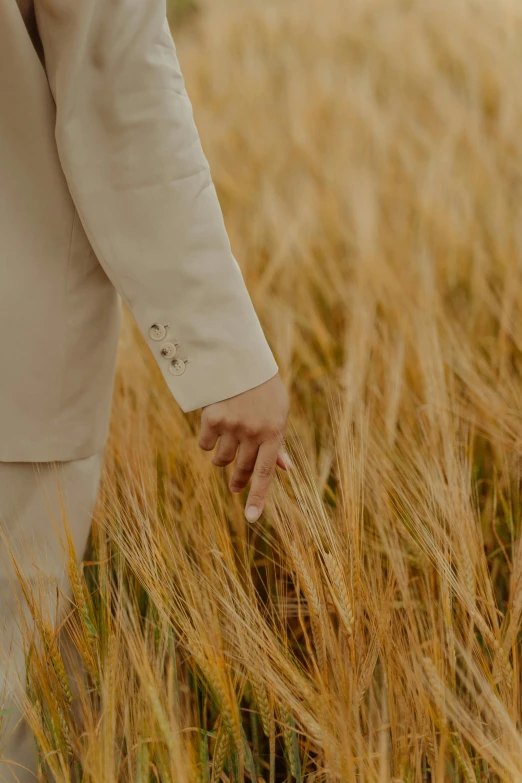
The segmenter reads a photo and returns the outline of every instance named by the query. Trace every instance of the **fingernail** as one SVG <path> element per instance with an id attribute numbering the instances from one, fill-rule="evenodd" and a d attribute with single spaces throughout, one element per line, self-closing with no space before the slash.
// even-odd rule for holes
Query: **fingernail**
<path id="1" fill-rule="evenodd" d="M 245 514 L 247 521 L 253 523 L 259 518 L 260 514 L 260 510 L 255 506 L 248 506 L 246 509 Z"/>
<path id="2" fill-rule="evenodd" d="M 294 466 L 292 461 L 287 451 L 283 449 L 282 453 L 283 459 L 287 468 L 292 469 Z"/>
<path id="3" fill-rule="evenodd" d="M 230 487 L 230 491 L 234 494 L 238 494 L 241 493 L 242 490 L 240 488 Z"/>

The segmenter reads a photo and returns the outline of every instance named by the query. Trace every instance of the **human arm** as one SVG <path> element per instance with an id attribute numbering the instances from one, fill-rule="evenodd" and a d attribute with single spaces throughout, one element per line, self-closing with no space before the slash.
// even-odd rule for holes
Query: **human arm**
<path id="1" fill-rule="evenodd" d="M 36 13 L 50 87 L 56 103 L 56 141 L 61 164 L 83 226 L 101 265 L 130 309 L 175 399 L 185 412 L 228 399 L 264 383 L 276 375 L 278 367 L 260 325 L 238 265 L 232 253 L 216 192 L 200 141 L 166 17 L 165 0 L 36 0 Z"/>

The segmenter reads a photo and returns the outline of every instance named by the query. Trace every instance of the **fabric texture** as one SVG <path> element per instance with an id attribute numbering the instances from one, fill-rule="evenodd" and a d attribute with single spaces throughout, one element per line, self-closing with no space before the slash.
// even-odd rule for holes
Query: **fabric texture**
<path id="1" fill-rule="evenodd" d="M 83 558 L 95 508 L 103 463 L 103 450 L 84 459 L 51 463 L 0 462 L 0 709 L 8 710 L 0 732 L 0 783 L 7 783 L 36 781 L 37 760 L 35 740 L 17 706 L 15 693 L 25 682 L 25 665 L 21 621 L 24 615 L 32 629 L 31 616 L 7 550 L 8 542 L 24 577 L 39 596 L 39 605 L 44 613 L 58 624 L 69 604 L 67 600 L 71 592 L 65 569 L 67 553 L 62 511 L 65 515 L 78 562 Z M 57 585 L 60 600 L 57 606 Z"/>
<path id="2" fill-rule="evenodd" d="M 276 375 L 278 367 L 262 329 L 228 239 L 217 195 L 200 141 L 166 15 L 165 0 L 0 0 L 0 367 L 0 461 L 72 460 L 91 455 L 102 448 L 107 439 L 123 301 L 128 306 L 174 397 L 185 412 L 244 392 Z"/>

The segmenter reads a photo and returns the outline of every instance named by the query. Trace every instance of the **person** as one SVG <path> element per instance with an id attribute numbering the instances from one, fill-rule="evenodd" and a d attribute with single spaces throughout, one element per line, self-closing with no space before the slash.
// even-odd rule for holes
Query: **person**
<path id="1" fill-rule="evenodd" d="M 60 497 L 65 498 L 68 523 L 78 556 L 83 556 L 97 494 L 108 433 L 122 305 L 127 304 L 177 404 L 186 412 L 202 409 L 198 444 L 218 466 L 231 465 L 230 490 L 238 493 L 250 485 L 244 514 L 250 522 L 260 518 L 276 468 L 287 469 L 290 464 L 283 447 L 289 411 L 289 397 L 231 248 L 209 166 L 200 141 L 166 14 L 165 0 L 0 0 L 0 522 L 14 544 L 31 540 L 45 571 L 63 585 L 63 551 L 50 531 L 50 518 L 59 514 Z M 34 743 L 20 720 L 0 748 L 0 780 L 36 780 Z M 15 597 L 6 556 L 0 565 L 0 618 L 3 622 L 2 643 L 11 642 L 13 668 L 0 670 L 6 694 L 16 675 L 23 678 L 23 656 L 16 646 Z M 29 558 L 24 564 L 29 574 L 37 564 Z"/>

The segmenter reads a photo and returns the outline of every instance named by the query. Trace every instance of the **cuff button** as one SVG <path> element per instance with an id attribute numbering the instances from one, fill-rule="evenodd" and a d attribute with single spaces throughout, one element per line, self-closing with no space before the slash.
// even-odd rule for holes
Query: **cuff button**
<path id="1" fill-rule="evenodd" d="M 161 347 L 160 354 L 165 358 L 169 359 L 173 358 L 176 354 L 177 349 L 175 344 L 169 342 L 165 342 Z"/>
<path id="2" fill-rule="evenodd" d="M 181 375 L 185 372 L 186 366 L 185 362 L 178 359 L 175 359 L 170 363 L 169 368 L 171 373 L 177 376 Z"/>
<path id="3" fill-rule="evenodd" d="M 151 339 L 157 341 L 162 340 L 166 334 L 166 330 L 164 326 L 160 324 L 155 324 L 149 329 L 149 334 Z"/>

